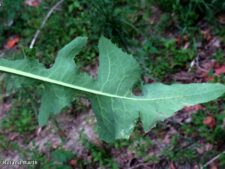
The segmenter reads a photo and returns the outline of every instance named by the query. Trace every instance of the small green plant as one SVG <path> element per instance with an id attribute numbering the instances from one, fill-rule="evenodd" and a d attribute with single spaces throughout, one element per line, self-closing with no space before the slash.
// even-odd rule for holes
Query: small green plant
<path id="1" fill-rule="evenodd" d="M 116 8 L 116 1 L 100 0 L 94 0 L 96 1 L 89 0 L 87 4 L 89 8 L 89 12 L 88 19 L 91 23 L 92 27 L 91 28 L 93 33 L 96 37 L 93 36 L 94 39 L 99 39 L 100 36 L 103 35 L 108 38 L 113 39 L 111 40 L 118 42 L 125 49 L 127 49 L 129 43 L 128 38 L 132 31 L 136 31 L 136 30 L 135 26 L 130 23 L 126 20 L 124 18 L 126 17 L 122 16 L 122 11 Z"/>
<path id="2" fill-rule="evenodd" d="M 17 12 L 21 10 L 22 6 L 21 5 L 23 1 L 24 0 L 19 0 L 15 1 L 13 5 L 11 3 L 9 0 L 3 0 L 5 1 L 1 3 L 0 10 L 0 17 L 1 15 L 0 20 L 1 23 L 0 28 L 0 35 L 1 35 L 8 30 L 11 25 L 13 24 L 13 20 L 16 19 L 17 13 Z M 0 44 L 2 44 L 4 40 L 4 36 L 0 36 Z"/>
<path id="3" fill-rule="evenodd" d="M 222 50 L 218 50 L 214 53 L 213 58 L 215 58 L 217 63 L 221 64 L 225 63 L 225 61 L 224 52 Z"/>
<path id="4" fill-rule="evenodd" d="M 153 37 L 147 41 L 142 45 L 144 45 L 143 50 L 146 55 L 144 55 L 144 61 L 138 61 L 143 63 L 144 70 L 147 70 L 146 73 L 148 76 L 149 74 L 155 78 L 162 79 L 166 76 L 176 71 L 186 69 L 188 63 L 189 63 L 194 59 L 196 50 L 194 43 L 189 48 L 185 49 L 183 47 L 179 47 L 176 43 L 176 41 L 174 38 L 170 39 L 166 39 L 159 37 Z M 149 58 L 152 62 L 148 62 Z"/>
<path id="5" fill-rule="evenodd" d="M 21 134 L 28 134 L 34 132 L 38 125 L 38 123 L 36 119 L 37 112 L 36 108 L 37 104 L 33 101 L 36 100 L 36 96 L 33 94 L 28 92 L 32 91 L 27 88 L 23 88 L 23 89 L 18 91 L 12 103 L 12 109 L 8 111 L 4 117 L 1 122 L 1 129 L 6 131 L 10 131 L 17 132 Z M 11 91 L 8 93 L 15 92 L 21 86 L 17 84 L 13 85 L 8 85 L 7 87 L 7 91 Z M 6 79 L 9 80 L 11 79 Z"/>
<path id="6" fill-rule="evenodd" d="M 212 0 L 175 0 L 177 1 L 171 0 L 158 0 L 156 1 L 151 1 L 154 2 L 152 3 L 157 5 L 164 11 L 172 13 L 172 17 L 175 22 L 178 22 L 178 26 L 183 28 L 192 26 L 201 18 L 207 19 L 210 22 L 215 21 L 215 20 L 211 18 L 215 18 L 217 14 L 225 10 L 225 2 L 218 0 L 210 1 Z"/>
<path id="7" fill-rule="evenodd" d="M 30 133 L 34 131 L 36 128 L 37 127 L 37 123 L 34 122 L 35 118 L 35 115 L 34 117 L 33 113 L 26 109 L 15 109 L 10 112 L 9 113 L 6 118 L 3 119 L 2 124 L 2 129 L 5 129 L 9 130 L 9 129 L 13 131 L 18 132 L 22 134 L 26 133 Z"/>
<path id="8" fill-rule="evenodd" d="M 167 159 L 168 161 L 172 161 L 177 162 L 183 164 L 189 161 L 190 162 L 196 159 L 197 155 L 196 148 L 196 146 L 191 145 L 193 146 L 182 147 L 180 146 L 179 141 L 180 137 L 177 135 L 176 135 L 172 137 L 171 142 L 161 153 L 161 155 Z M 187 142 L 186 144 L 188 144 Z"/>
<path id="9" fill-rule="evenodd" d="M 141 137 L 137 138 L 139 139 L 134 140 L 132 144 L 129 146 L 129 150 L 134 152 L 137 157 L 140 158 L 144 158 L 144 161 L 148 160 L 149 158 L 148 154 L 149 148 L 150 147 L 152 146 L 152 142 L 149 138 Z"/>
<path id="10" fill-rule="evenodd" d="M 37 97 L 37 95 L 36 94 L 31 92 L 34 88 L 27 87 L 25 83 L 22 87 L 20 82 L 14 79 L 14 83 L 10 83 L 11 80 L 12 82 L 12 77 L 7 77 L 9 78 L 5 78 L 5 82 L 9 85 L 2 84 L 5 91 L 13 96 L 12 104 L 12 108 L 7 112 L 6 113 L 4 117 L 0 122 L 0 126 L 2 130 L 6 131 L 10 131 L 17 132 L 21 134 L 29 134 L 35 131 L 35 130 L 38 126 L 37 115 L 38 111 L 36 108 L 38 104 L 36 101 Z M 15 94 L 16 90 L 17 92 L 16 96 Z M 11 97 L 7 98 L 11 100 Z M 18 89 L 20 88 L 21 90 Z"/>
<path id="11" fill-rule="evenodd" d="M 97 166 L 109 168 L 116 169 L 118 169 L 118 165 L 114 159 L 115 158 L 111 157 L 110 152 L 107 151 L 103 146 L 97 145 L 93 143 L 92 143 L 88 140 L 84 134 L 83 135 L 82 133 L 81 138 L 82 143 L 84 146 L 89 152 L 91 156 L 91 160 L 89 161 L 85 161 L 85 159 L 83 159 L 82 164 L 83 166 L 92 165 L 95 163 Z"/>
<path id="12" fill-rule="evenodd" d="M 59 169 L 70 169 L 73 168 L 68 165 L 68 161 L 72 159 L 73 157 L 74 159 L 74 154 L 71 152 L 67 150 L 62 149 L 58 149 L 51 152 L 51 162 L 54 164 L 51 166 L 54 166 L 54 168 Z"/>

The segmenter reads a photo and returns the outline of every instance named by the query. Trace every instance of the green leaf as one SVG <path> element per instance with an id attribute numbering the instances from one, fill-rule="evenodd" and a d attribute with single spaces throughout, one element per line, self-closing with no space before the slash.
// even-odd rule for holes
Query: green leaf
<path id="1" fill-rule="evenodd" d="M 43 83 L 44 89 L 42 96 L 39 117 L 39 121 L 40 125 L 46 125 L 49 116 L 59 113 L 62 108 L 69 105 L 75 95 L 80 96 L 84 96 L 90 100 L 97 119 L 98 131 L 101 138 L 108 142 L 112 142 L 116 139 L 125 138 L 129 138 L 139 117 L 142 121 L 143 127 L 146 132 L 155 125 L 157 121 L 163 120 L 173 115 L 177 111 L 181 109 L 185 106 L 189 106 L 210 101 L 219 97 L 225 92 L 225 86 L 221 84 L 209 84 L 205 83 L 199 84 L 179 84 L 167 85 L 159 83 L 149 84 L 142 86 L 142 92 L 141 96 L 135 96 L 132 91 L 134 86 L 140 79 L 141 72 L 138 64 L 132 56 L 125 53 L 113 44 L 107 39 L 102 37 L 99 42 L 99 54 L 100 52 L 98 76 L 96 80 L 87 74 L 79 71 L 79 69 L 74 62 L 74 58 L 86 44 L 87 39 L 83 37 L 78 37 L 63 48 L 59 52 L 54 65 L 49 69 L 45 68 L 39 61 L 25 59 L 13 61 L 2 59 L 0 61 L 0 70 L 9 73 L 38 80 Z"/>
<path id="2" fill-rule="evenodd" d="M 56 150 L 52 152 L 51 151 L 51 156 L 52 160 L 62 163 L 64 163 L 69 160 L 73 158 L 74 156 L 74 154 L 72 152 L 61 149 L 57 149 L 59 150 Z"/>

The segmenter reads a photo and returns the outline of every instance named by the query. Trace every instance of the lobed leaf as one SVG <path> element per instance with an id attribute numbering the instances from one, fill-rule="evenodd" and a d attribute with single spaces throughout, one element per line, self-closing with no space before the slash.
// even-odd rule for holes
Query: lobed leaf
<path id="1" fill-rule="evenodd" d="M 140 79 L 141 72 L 138 64 L 132 56 L 125 53 L 113 44 L 107 39 L 102 37 L 99 42 L 99 66 L 97 79 L 95 79 L 87 74 L 79 71 L 79 69 L 74 62 L 74 58 L 86 44 L 87 38 L 82 37 L 78 37 L 59 51 L 54 65 L 50 69 L 45 68 L 42 64 L 35 60 L 30 60 L 26 58 L 19 60 L 12 61 L 3 59 L 0 59 L 0 71 L 1 71 L 41 81 L 44 87 L 41 100 L 41 104 L 38 119 L 40 125 L 45 125 L 51 115 L 57 114 L 64 106 L 69 106 L 75 95 L 85 96 L 90 100 L 97 119 L 98 131 L 101 139 L 108 142 L 112 142 L 116 139 L 129 138 L 139 117 L 141 119 L 145 132 L 153 127 L 157 121 L 163 120 L 173 115 L 177 111 L 181 109 L 185 106 L 189 106 L 210 101 L 219 97 L 225 92 L 225 86 L 221 84 L 209 84 L 205 83 L 199 84 L 179 84 L 167 85 L 159 83 L 149 84 L 142 86 L 142 96 L 135 96 L 132 91 L 133 87 Z"/>

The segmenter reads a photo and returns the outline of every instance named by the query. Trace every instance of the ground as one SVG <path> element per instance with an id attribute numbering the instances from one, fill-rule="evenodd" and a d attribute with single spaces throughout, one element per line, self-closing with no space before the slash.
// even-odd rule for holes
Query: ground
<path id="1" fill-rule="evenodd" d="M 142 67 L 142 79 L 144 83 L 161 82 L 168 84 L 174 83 L 215 82 L 225 83 L 225 33 L 224 29 L 225 19 L 225 3 L 218 1 L 210 2 L 206 0 L 199 1 L 195 0 L 171 2 L 167 0 L 152 1 L 118 0 L 114 1 L 100 0 L 93 1 L 85 0 L 78 1 L 70 0 L 65 1 L 49 0 L 44 1 L 38 0 L 18 0 L 13 4 L 7 0 L 3 0 L 0 9 L 0 38 L 0 57 L 13 59 L 23 57 L 37 58 L 48 67 L 51 66 L 59 49 L 77 36 L 88 36 L 89 42 L 87 48 L 75 59 L 82 70 L 96 76 L 98 65 L 97 41 L 102 34 L 109 38 L 125 51 L 133 55 Z M 11 77 L 1 74 L 0 79 L 1 90 L 0 105 L 0 160 L 37 160 L 39 165 L 20 166 L 20 168 L 85 168 L 90 169 L 95 168 L 164 169 L 193 169 L 204 168 L 217 169 L 225 167 L 225 148 L 224 144 L 225 130 L 225 100 L 224 96 L 215 101 L 191 107 L 186 107 L 167 120 L 159 122 L 153 129 L 146 133 L 142 129 L 141 122 L 139 122 L 129 140 L 119 140 L 112 144 L 108 144 L 99 140 L 95 126 L 96 120 L 88 100 L 81 98 L 73 102 L 71 107 L 64 108 L 61 113 L 50 120 L 47 126 L 39 128 L 36 118 L 40 101 L 39 93 L 31 86 L 18 86 Z M 40 33 L 36 39 L 35 33 L 40 29 Z M 0 166 L 5 169 L 12 168 L 12 166 Z M 45 19 L 49 13 L 49 18 Z"/>

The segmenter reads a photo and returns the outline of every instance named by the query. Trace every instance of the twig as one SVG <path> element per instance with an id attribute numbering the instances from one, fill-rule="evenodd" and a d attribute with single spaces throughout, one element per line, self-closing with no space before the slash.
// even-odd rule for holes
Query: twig
<path id="1" fill-rule="evenodd" d="M 130 169 L 136 169 L 141 167 L 145 167 L 149 166 L 145 163 L 140 163 L 134 166 L 128 168 Z"/>
<path id="2" fill-rule="evenodd" d="M 225 153 L 225 150 L 219 154 L 211 159 L 211 160 L 204 164 L 200 169 L 204 169 L 205 168 L 216 160 L 223 154 Z"/>
<path id="3" fill-rule="evenodd" d="M 54 11 L 55 9 L 56 11 L 56 8 L 65 0 L 61 0 L 57 2 L 49 11 L 42 22 L 40 27 L 36 32 L 33 38 L 29 47 L 29 48 L 33 48 L 36 41 L 41 31 L 44 27 L 47 21 L 51 15 Z"/>

